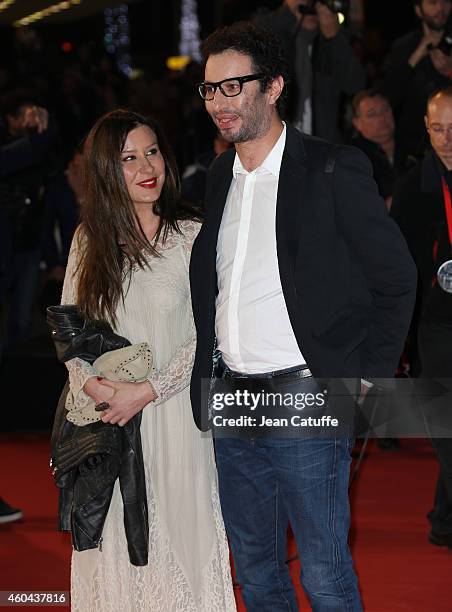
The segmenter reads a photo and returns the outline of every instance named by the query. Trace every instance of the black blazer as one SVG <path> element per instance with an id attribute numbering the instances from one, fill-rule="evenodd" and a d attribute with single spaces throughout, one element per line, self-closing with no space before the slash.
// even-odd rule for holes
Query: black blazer
<path id="1" fill-rule="evenodd" d="M 452 258 L 440 176 L 444 177 L 452 190 L 452 172 L 447 171 L 435 153 L 431 151 L 425 156 L 424 160 L 407 173 L 399 183 L 395 192 L 391 214 L 401 229 L 417 267 L 419 279 L 416 319 L 421 315 L 426 318 L 444 324 L 452 325 L 452 295 L 442 290 L 435 280 L 439 265 Z"/>
<path id="2" fill-rule="evenodd" d="M 331 144 L 303 135 L 287 125 L 287 138 L 280 171 L 276 215 L 277 254 L 282 288 L 295 337 L 313 375 L 320 378 L 341 377 L 385 378 L 392 377 L 403 347 L 415 299 L 416 271 L 405 242 L 397 226 L 389 216 L 372 177 L 371 165 L 364 154 L 352 147 L 337 147 L 334 174 L 325 175 L 325 164 L 331 152 Z M 193 310 L 198 339 L 191 385 L 191 401 L 196 424 L 201 428 L 202 416 L 206 403 L 201 395 L 201 379 L 209 379 L 212 371 L 212 355 L 214 347 L 215 301 L 217 290 L 216 263 L 216 248 L 219 228 L 232 176 L 234 150 L 229 150 L 215 161 L 209 174 L 206 196 L 206 218 L 193 247 L 190 268 L 190 275 Z"/>

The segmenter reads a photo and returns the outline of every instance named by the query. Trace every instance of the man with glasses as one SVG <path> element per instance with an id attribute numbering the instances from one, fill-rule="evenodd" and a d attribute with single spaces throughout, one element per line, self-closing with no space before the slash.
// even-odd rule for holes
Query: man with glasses
<path id="1" fill-rule="evenodd" d="M 224 138 L 236 146 L 215 160 L 208 178 L 205 222 L 194 245 L 190 268 L 193 309 L 198 338 L 191 388 L 192 410 L 199 429 L 209 428 L 209 405 L 201 391 L 202 382 L 211 379 L 215 346 L 220 358 L 216 368 L 226 389 L 248 393 L 262 385 L 279 393 L 283 387 L 292 394 L 321 393 L 320 379 L 392 377 L 408 327 L 415 290 L 415 270 L 400 232 L 389 217 L 372 179 L 369 161 L 357 149 L 338 147 L 334 158 L 329 143 L 306 137 L 281 121 L 278 108 L 284 90 L 285 64 L 278 38 L 245 22 L 215 31 L 204 43 L 205 79 L 199 89 L 211 117 Z M 290 520 L 302 561 L 301 580 L 315 611 L 362 611 L 355 571 L 347 541 L 350 520 L 347 489 L 352 441 L 350 433 L 343 437 L 286 437 L 283 431 L 282 437 L 262 436 L 216 438 L 216 451 L 222 509 L 239 581 L 248 612 L 297 611 L 296 599 L 286 564 L 286 526 Z"/>

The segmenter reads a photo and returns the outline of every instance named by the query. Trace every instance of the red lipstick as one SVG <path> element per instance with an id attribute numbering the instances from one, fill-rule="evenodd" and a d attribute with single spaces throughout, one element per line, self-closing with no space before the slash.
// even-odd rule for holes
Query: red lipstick
<path id="1" fill-rule="evenodd" d="M 137 184 L 140 186 L 147 189 L 152 189 L 156 187 L 157 185 L 157 178 L 155 177 L 141 181 L 141 182 Z"/>

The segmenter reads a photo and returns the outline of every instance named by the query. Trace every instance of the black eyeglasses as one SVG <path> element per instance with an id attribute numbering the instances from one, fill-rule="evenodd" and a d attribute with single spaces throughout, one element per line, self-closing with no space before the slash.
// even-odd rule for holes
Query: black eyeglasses
<path id="1" fill-rule="evenodd" d="M 227 97 L 233 97 L 238 96 L 242 91 L 243 83 L 261 79 L 266 75 L 262 74 L 255 74 L 253 75 L 249 75 L 238 77 L 229 78 L 218 82 L 208 82 L 204 81 L 198 85 L 198 90 L 202 99 L 209 101 L 214 99 L 217 88 L 219 88 L 222 94 Z"/>

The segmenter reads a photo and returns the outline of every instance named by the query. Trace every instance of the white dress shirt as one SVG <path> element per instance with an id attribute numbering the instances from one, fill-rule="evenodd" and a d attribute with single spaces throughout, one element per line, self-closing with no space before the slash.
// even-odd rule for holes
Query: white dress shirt
<path id="1" fill-rule="evenodd" d="M 288 368 L 305 363 L 291 326 L 282 290 L 278 266 L 276 240 L 276 209 L 279 175 L 286 138 L 285 124 L 281 135 L 263 163 L 250 173 L 244 169 L 237 154 L 233 166 L 233 177 L 226 202 L 218 237 L 216 261 L 219 293 L 216 302 L 216 335 L 219 349 L 227 366 L 233 370 L 249 374 L 262 373 Z"/>

